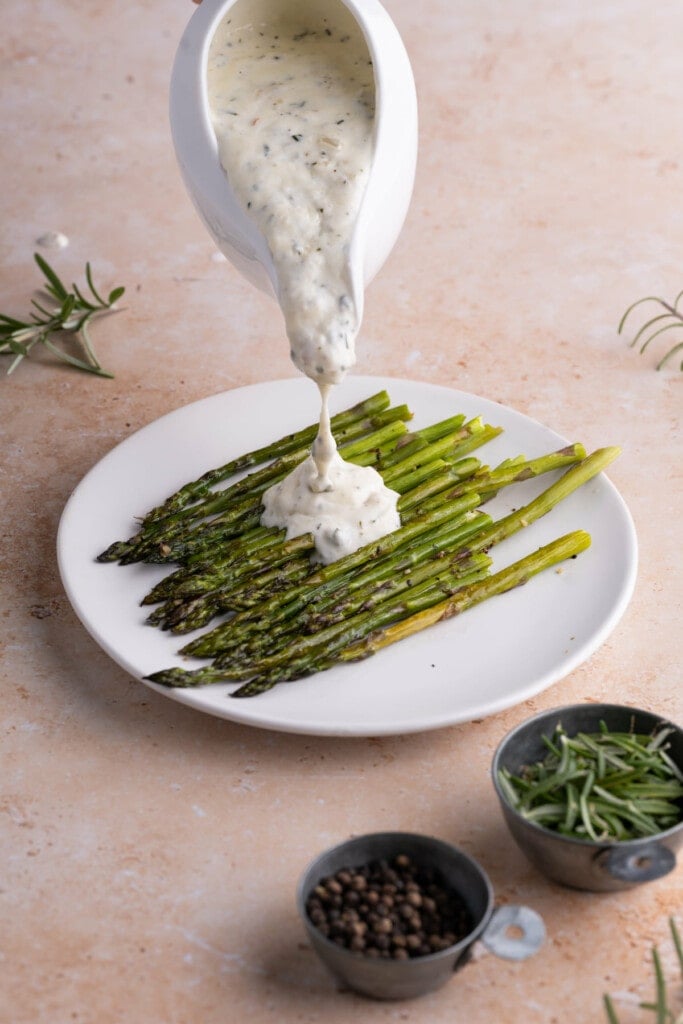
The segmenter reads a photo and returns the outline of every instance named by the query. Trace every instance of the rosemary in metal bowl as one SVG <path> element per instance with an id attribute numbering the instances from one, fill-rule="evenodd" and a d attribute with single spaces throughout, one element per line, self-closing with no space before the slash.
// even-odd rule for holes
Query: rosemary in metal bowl
<path id="1" fill-rule="evenodd" d="M 683 773 L 668 753 L 668 738 L 674 731 L 670 726 L 661 726 L 650 735 L 610 731 L 602 720 L 599 733 L 579 732 L 570 738 L 559 722 L 552 737 L 542 736 L 547 752 L 543 759 L 524 767 L 515 775 L 502 766 L 497 773 L 499 787 L 512 808 L 526 820 L 565 836 L 602 842 L 630 840 L 655 835 L 678 824 L 683 817 Z"/>

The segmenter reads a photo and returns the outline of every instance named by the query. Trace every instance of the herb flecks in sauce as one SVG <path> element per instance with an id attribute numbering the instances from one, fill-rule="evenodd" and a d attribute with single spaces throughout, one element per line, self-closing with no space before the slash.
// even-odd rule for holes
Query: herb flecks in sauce
<path id="1" fill-rule="evenodd" d="M 327 403 L 329 385 L 340 382 L 355 360 L 355 339 L 360 323 L 349 272 L 350 247 L 372 160 L 375 106 L 373 65 L 361 29 L 341 3 L 309 7 L 310 23 L 302 24 L 307 12 L 284 1 L 257 5 L 243 1 L 232 10 L 249 12 L 249 23 L 236 29 L 232 18 L 223 21 L 212 40 L 208 68 L 209 97 L 221 162 L 234 190 L 266 239 L 276 272 L 278 300 L 284 315 L 294 365 L 320 385 L 322 405 L 320 429 L 309 460 L 264 495 L 264 524 L 285 527 L 289 537 L 312 531 L 320 559 L 330 562 L 399 527 L 396 493 L 386 488 L 376 471 L 351 465 L 340 459 L 330 430 Z M 339 24 L 329 23 L 336 14 Z"/>
<path id="2" fill-rule="evenodd" d="M 300 25 L 284 5 L 273 4 L 270 24 L 253 23 L 238 29 L 226 22 L 220 25 L 212 41 L 208 69 L 209 96 L 221 160 L 234 190 L 245 206 L 255 191 L 261 199 L 247 208 L 267 240 L 276 270 L 279 298 L 297 368 L 320 383 L 338 383 L 355 360 L 353 345 L 359 324 L 354 302 L 340 307 L 339 297 L 349 293 L 348 252 L 372 157 L 374 122 L 374 76 L 367 46 L 359 27 L 341 32 L 332 24 Z M 259 59 L 265 55 L 278 59 L 280 67 Z"/>

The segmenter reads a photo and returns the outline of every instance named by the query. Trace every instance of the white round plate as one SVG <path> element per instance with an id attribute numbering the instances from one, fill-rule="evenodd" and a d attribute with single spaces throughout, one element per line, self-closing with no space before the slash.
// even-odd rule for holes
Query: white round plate
<path id="1" fill-rule="evenodd" d="M 423 731 L 483 717 L 525 700 L 566 676 L 596 650 L 616 625 L 632 595 L 637 565 L 637 543 L 631 516 L 615 487 L 602 474 L 569 497 L 549 514 L 493 549 L 495 570 L 572 530 L 585 528 L 592 536 L 592 546 L 578 557 L 534 578 L 527 584 L 355 664 L 337 667 L 249 699 L 231 699 L 234 683 L 192 689 L 153 687 L 166 696 L 208 713 L 253 726 L 313 735 L 374 736 Z M 117 446 L 86 475 L 65 506 L 58 535 L 58 557 L 63 583 L 75 611 L 100 646 L 129 673 L 140 680 L 153 671 L 176 665 L 200 665 L 175 653 L 188 637 L 176 637 L 144 624 L 147 612 L 138 602 L 167 569 L 158 566 L 101 564 L 94 559 L 113 541 L 135 533 L 135 519 L 185 483 L 212 468 L 318 419 L 319 399 L 316 387 L 304 377 L 244 387 L 201 400 L 158 419 Z M 382 378 L 352 377 L 334 391 L 333 413 L 387 387 L 393 402 L 410 404 L 416 429 L 454 414 L 479 415 L 505 432 L 476 454 L 491 466 L 512 455 L 536 456 L 565 446 L 566 440 L 527 417 L 489 400 L 435 385 Z M 544 479 L 508 487 L 486 509 L 497 518 L 529 500 L 549 483 Z"/>

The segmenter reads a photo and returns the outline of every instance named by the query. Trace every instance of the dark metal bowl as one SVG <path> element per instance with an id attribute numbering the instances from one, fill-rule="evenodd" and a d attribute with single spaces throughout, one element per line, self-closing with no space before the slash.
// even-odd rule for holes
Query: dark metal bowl
<path id="1" fill-rule="evenodd" d="M 676 866 L 676 852 L 683 843 L 683 820 L 673 827 L 654 836 L 616 842 L 602 842 L 564 836 L 527 820 L 508 803 L 498 781 L 499 769 L 504 768 L 517 775 L 523 767 L 543 759 L 547 751 L 541 736 L 551 736 L 559 722 L 569 736 L 582 732 L 598 732 L 600 720 L 604 721 L 610 731 L 633 731 L 646 735 L 663 725 L 672 727 L 669 754 L 683 772 L 683 729 L 660 715 L 627 706 L 608 704 L 579 704 L 551 709 L 524 722 L 505 736 L 495 754 L 492 767 L 493 782 L 508 826 L 516 842 L 532 863 L 550 879 L 570 887 L 594 891 L 616 891 L 630 888 L 666 875 Z"/>
<path id="2" fill-rule="evenodd" d="M 308 867 L 300 881 L 297 894 L 297 905 L 313 948 L 332 973 L 351 989 L 376 999 L 405 999 L 420 996 L 441 986 L 470 959 L 471 946 L 480 939 L 489 950 L 506 959 L 523 960 L 535 953 L 544 940 L 545 930 L 541 918 L 531 908 L 506 906 L 494 909 L 492 889 L 488 877 L 476 861 L 451 844 L 429 836 L 399 832 L 386 832 L 359 836 L 341 843 L 318 856 Z M 439 952 L 406 960 L 374 959 L 341 946 L 326 938 L 309 918 L 306 909 L 308 897 L 320 880 L 334 874 L 342 868 L 357 868 L 382 858 L 391 859 L 400 853 L 407 854 L 417 865 L 436 869 L 447 886 L 459 894 L 467 906 L 472 924 L 471 932 L 457 943 Z"/>

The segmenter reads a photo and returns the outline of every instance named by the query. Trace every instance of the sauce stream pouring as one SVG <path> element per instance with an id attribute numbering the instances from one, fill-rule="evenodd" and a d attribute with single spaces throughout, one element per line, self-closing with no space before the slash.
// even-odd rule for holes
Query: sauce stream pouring
<path id="1" fill-rule="evenodd" d="M 327 401 L 330 385 L 339 383 L 355 360 L 354 341 L 362 320 L 364 288 L 390 253 L 405 217 L 413 186 L 417 144 L 417 113 L 414 83 L 408 57 L 395 27 L 377 0 L 205 0 L 191 20 L 179 46 L 171 82 L 171 123 L 176 153 L 188 191 L 219 248 L 251 282 L 275 295 L 284 315 L 294 364 L 320 386 L 322 408 L 319 433 L 309 460 L 264 495 L 264 525 L 287 527 L 288 537 L 312 531 L 319 557 L 329 562 L 400 526 L 395 495 L 373 469 L 354 466 L 340 459 L 329 426 Z"/>

